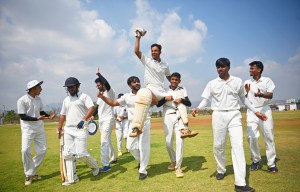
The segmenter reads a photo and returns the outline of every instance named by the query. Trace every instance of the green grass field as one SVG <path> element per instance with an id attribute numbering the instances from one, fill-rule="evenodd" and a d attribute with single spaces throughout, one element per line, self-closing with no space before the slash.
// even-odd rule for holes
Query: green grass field
<path id="1" fill-rule="evenodd" d="M 38 173 L 44 178 L 40 181 L 33 182 L 31 186 L 24 186 L 24 176 L 21 158 L 21 134 L 19 125 L 8 125 L 0 126 L 0 183 L 0 191 L 115 191 L 124 191 L 128 192 L 135 191 L 205 191 L 209 192 L 214 191 L 233 191 L 234 185 L 234 179 L 233 170 L 230 153 L 230 141 L 227 142 L 227 175 L 224 180 L 219 181 L 215 179 L 216 164 L 213 155 L 211 121 L 211 116 L 207 115 L 194 118 L 190 118 L 190 128 L 199 131 L 199 135 L 194 138 L 185 139 L 185 148 L 183 164 L 184 178 L 176 178 L 174 172 L 167 170 L 169 159 L 166 151 L 161 120 L 160 118 L 152 119 L 153 125 L 151 132 L 151 155 L 148 169 L 149 177 L 143 181 L 138 181 L 137 163 L 129 153 L 125 153 L 112 168 L 110 172 L 100 174 L 96 177 L 92 176 L 89 168 L 85 165 L 81 163 L 77 163 L 77 171 L 80 181 L 79 183 L 66 187 L 61 185 L 59 169 L 59 141 L 56 135 L 56 129 L 57 123 L 49 123 L 45 124 L 47 139 L 48 151 Z M 298 164 L 300 156 L 300 111 L 274 112 L 275 134 L 275 138 L 278 160 L 277 164 L 279 171 L 276 175 L 267 171 L 265 149 L 262 138 L 260 138 L 261 148 L 261 152 L 263 157 L 260 170 L 253 172 L 248 171 L 251 163 L 248 144 L 245 135 L 244 140 L 244 145 L 247 164 L 247 182 L 258 191 L 269 191 L 273 192 L 294 191 L 300 191 L 300 178 L 299 180 L 300 167 Z M 98 132 L 95 136 L 89 137 L 89 143 L 88 148 L 90 153 L 100 161 L 99 156 L 100 137 Z M 113 143 L 116 147 L 115 133 L 113 130 Z M 245 131 L 245 114 L 243 114 L 243 123 Z"/>

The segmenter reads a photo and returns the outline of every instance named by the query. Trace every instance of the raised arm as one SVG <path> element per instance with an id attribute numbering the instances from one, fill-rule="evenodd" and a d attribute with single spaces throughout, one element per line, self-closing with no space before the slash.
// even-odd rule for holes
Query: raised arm
<path id="1" fill-rule="evenodd" d="M 111 88 L 110 84 L 108 82 L 101 74 L 99 70 L 99 68 L 98 66 L 96 74 L 99 78 L 100 80 L 104 85 L 107 91 L 109 91 Z"/>
<path id="2" fill-rule="evenodd" d="M 139 32 L 138 34 L 137 32 L 136 37 L 134 48 L 134 51 L 138 58 L 141 59 L 142 55 L 142 52 L 140 50 L 140 42 L 141 36 Z"/>

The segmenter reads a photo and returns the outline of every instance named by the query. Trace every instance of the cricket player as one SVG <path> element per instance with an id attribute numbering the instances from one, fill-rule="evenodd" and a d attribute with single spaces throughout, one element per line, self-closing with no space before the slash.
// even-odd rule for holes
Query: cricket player
<path id="1" fill-rule="evenodd" d="M 118 157 L 122 156 L 123 155 L 122 150 L 122 138 L 124 138 L 126 143 L 128 132 L 128 115 L 127 110 L 125 105 L 121 106 L 115 106 L 114 108 L 114 112 L 116 123 L 116 134 L 118 153 Z M 125 95 L 123 94 L 122 93 L 118 95 L 118 100 L 121 96 Z"/>
<path id="2" fill-rule="evenodd" d="M 22 136 L 22 151 L 21 149 L 22 156 L 22 160 L 24 169 L 25 177 L 25 186 L 32 184 L 32 180 L 38 180 L 42 178 L 37 174 L 37 169 L 41 164 L 43 160 L 47 150 L 46 139 L 43 119 L 52 119 L 55 117 L 55 113 L 51 116 L 44 111 L 42 101 L 39 96 L 42 90 L 41 84 L 44 82 L 42 81 L 33 80 L 27 83 L 27 94 L 18 99 L 17 104 L 17 110 L 20 117 L 20 121 Z M 31 146 L 32 142 L 34 143 L 35 155 L 36 156 L 32 157 L 32 153 Z"/>
<path id="3" fill-rule="evenodd" d="M 157 107 L 163 106 L 163 114 L 164 130 L 167 150 L 171 161 L 170 165 L 168 167 L 169 170 L 175 170 L 175 174 L 177 178 L 182 178 L 184 175 L 182 169 L 181 171 L 181 166 L 183 158 L 184 144 L 184 138 L 188 136 L 192 137 L 198 134 L 198 133 L 194 131 L 190 131 L 187 124 L 182 119 L 178 110 L 179 103 L 185 107 L 190 107 L 191 103 L 187 95 L 187 92 L 185 88 L 179 85 L 181 81 L 181 75 L 175 71 L 171 76 L 170 84 L 169 89 L 167 93 L 172 96 L 170 101 L 169 98 L 171 96 L 168 96 L 159 101 Z M 176 138 L 176 154 L 173 146 L 174 137 L 174 133 Z"/>
<path id="4" fill-rule="evenodd" d="M 99 98 L 97 100 L 97 105 L 91 119 L 94 120 L 94 116 L 98 113 L 99 122 L 101 149 L 100 148 L 101 163 L 103 167 L 100 170 L 100 172 L 106 172 L 111 170 L 110 164 L 118 162 L 117 161 L 117 156 L 113 147 L 111 139 L 112 129 L 115 121 L 114 120 L 114 116 L 113 107 L 112 107 L 108 105 Z M 107 81 L 100 73 L 98 68 L 96 73 L 98 77 L 95 81 L 97 87 L 99 91 L 104 92 L 105 96 L 110 97 L 108 98 L 114 99 L 115 97 L 115 93 L 108 82 Z"/>
<path id="5" fill-rule="evenodd" d="M 139 179 L 142 180 L 146 179 L 148 175 L 146 168 L 149 162 L 150 154 L 150 129 L 151 125 L 149 112 L 143 126 L 142 133 L 135 137 L 127 137 L 127 148 L 133 156 L 139 163 L 138 165 L 139 175 Z M 99 92 L 97 96 L 111 106 L 115 106 L 126 105 L 128 113 L 128 119 L 130 124 L 133 120 L 133 116 L 135 108 L 135 102 L 137 95 L 138 90 L 140 90 L 140 81 L 138 77 L 132 76 L 127 79 L 127 85 L 131 88 L 131 92 L 125 94 L 118 99 L 114 101 L 103 94 L 103 92 Z M 152 104 L 155 105 L 159 102 L 154 98 L 152 98 Z"/>
<path id="6" fill-rule="evenodd" d="M 132 131 L 129 136 L 134 137 L 141 133 L 141 130 L 143 126 L 143 123 L 147 116 L 152 99 L 153 96 L 156 100 L 160 100 L 167 96 L 163 86 L 164 86 L 164 79 L 165 75 L 170 82 L 170 72 L 168 63 L 167 63 L 160 58 L 162 46 L 158 44 L 151 44 L 151 52 L 152 58 L 149 58 L 143 54 L 140 50 L 140 40 L 142 36 L 146 32 L 142 29 L 136 29 L 136 38 L 134 48 L 135 53 L 145 67 L 145 73 L 144 80 L 146 88 L 141 88 L 137 94 L 137 97 L 135 106 L 136 110 L 135 111 L 133 120 L 131 125 Z"/>
<path id="7" fill-rule="evenodd" d="M 269 106 L 269 101 L 273 98 L 273 94 L 275 87 L 275 85 L 271 79 L 267 77 L 263 77 L 262 74 L 264 67 L 263 63 L 260 61 L 254 61 L 249 64 L 250 66 L 250 76 L 254 77 L 244 82 L 247 97 L 253 105 L 255 109 L 262 113 L 265 113 L 268 118 L 265 122 L 255 116 L 255 115 L 251 110 L 247 109 L 247 128 L 248 142 L 250 146 L 251 157 L 253 162 L 252 163 L 250 169 L 252 171 L 258 170 L 259 164 L 261 159 L 260 150 L 259 146 L 258 141 L 260 134 L 258 129 L 258 125 L 260 127 L 264 140 L 266 148 L 267 164 L 270 172 L 277 173 L 278 171 L 275 163 L 276 155 L 274 139 L 274 128 L 273 124 L 272 111 Z"/>
<path id="8" fill-rule="evenodd" d="M 197 108 L 193 110 L 192 115 L 194 116 L 207 105 L 209 99 L 211 102 L 211 109 L 213 110 L 212 119 L 212 124 L 214 139 L 213 145 L 214 147 L 214 154 L 217 164 L 217 172 L 216 179 L 220 180 L 224 179 L 226 171 L 226 158 L 225 154 L 226 144 L 226 134 L 229 133 L 232 148 L 231 151 L 235 180 L 235 191 L 242 192 L 252 192 L 256 190 L 247 185 L 245 180 L 246 174 L 246 164 L 243 145 L 243 130 L 242 128 L 240 106 L 238 102 L 239 98 L 257 117 L 263 120 L 268 119 L 265 115 L 255 109 L 245 97 L 245 93 L 243 83 L 240 78 L 229 75 L 230 65 L 229 59 L 225 58 L 219 58 L 216 62 L 216 67 L 219 77 L 209 82 L 204 90 L 202 94 L 203 99 Z"/>
<path id="9" fill-rule="evenodd" d="M 93 176 L 98 176 L 99 170 L 97 160 L 92 157 L 87 151 L 88 139 L 88 134 L 87 123 L 88 119 L 92 116 L 94 109 L 94 105 L 91 97 L 86 94 L 79 91 L 80 83 L 77 78 L 71 77 L 66 79 L 64 87 L 68 88 L 67 89 L 68 95 L 63 101 L 62 108 L 60 114 L 59 122 L 57 132 L 60 139 L 63 133 L 64 145 L 63 156 L 65 161 L 67 177 L 65 181 L 62 185 L 67 186 L 79 182 L 78 177 L 76 173 L 76 159 L 83 162 L 88 165 L 88 167 L 92 169 Z"/>

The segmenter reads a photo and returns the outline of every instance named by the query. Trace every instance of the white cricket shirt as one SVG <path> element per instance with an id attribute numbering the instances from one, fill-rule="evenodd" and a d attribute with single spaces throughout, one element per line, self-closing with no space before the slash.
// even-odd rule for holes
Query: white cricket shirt
<path id="1" fill-rule="evenodd" d="M 89 108 L 93 107 L 94 105 L 92 100 L 91 97 L 84 93 L 78 93 L 78 98 L 75 94 L 75 96 L 70 96 L 70 95 L 65 98 L 63 102 L 62 107 L 60 114 L 66 116 L 66 126 L 71 127 L 76 127 L 79 122 L 83 119 L 87 112 Z"/>
<path id="2" fill-rule="evenodd" d="M 40 111 L 43 111 L 43 105 L 41 100 L 40 97 L 36 96 L 37 97 L 33 97 L 28 94 L 25 95 L 18 99 L 17 104 L 17 110 L 18 114 L 24 114 L 28 116 L 38 118 L 40 115 Z M 44 123 L 42 120 L 34 121 L 26 121 L 20 120 L 21 125 L 21 129 L 31 129 L 37 131 L 44 131 L 43 128 Z"/>
<path id="3" fill-rule="evenodd" d="M 145 73 L 144 78 L 145 86 L 149 85 L 147 84 L 152 84 L 157 85 L 163 87 L 164 83 L 164 80 L 165 76 L 171 76 L 170 71 L 168 63 L 167 63 L 163 61 L 159 62 L 142 54 L 141 61 L 142 63 L 145 67 Z"/>
<path id="4" fill-rule="evenodd" d="M 98 113 L 99 121 L 105 121 L 114 119 L 114 115 L 113 108 L 114 107 L 110 106 L 104 102 L 101 98 L 99 98 L 97 99 L 98 109 Z M 103 95 L 108 98 L 115 100 L 115 93 L 113 89 L 112 88 L 108 91 L 105 91 Z"/>
<path id="5" fill-rule="evenodd" d="M 187 92 L 185 88 L 183 87 L 178 86 L 175 90 L 169 89 L 167 91 L 167 95 L 169 95 L 173 96 L 174 100 L 179 98 L 186 97 L 187 97 Z M 177 105 L 172 101 L 166 101 L 166 102 L 163 106 L 163 110 L 164 114 L 167 114 L 176 112 Z"/>
<path id="6" fill-rule="evenodd" d="M 270 100 L 266 98 L 260 97 L 255 97 L 254 94 L 258 92 L 258 88 L 259 89 L 261 93 L 267 93 L 265 92 L 273 93 L 275 86 L 274 82 L 269 78 L 267 77 L 262 77 L 257 81 L 253 79 L 246 80 L 244 83 L 244 85 L 246 84 L 250 84 L 250 90 L 247 97 L 254 107 L 260 107 L 268 105 Z"/>
<path id="7" fill-rule="evenodd" d="M 239 102 L 239 97 L 241 97 L 245 95 L 243 84 L 241 79 L 237 77 L 232 76 L 231 75 L 227 81 L 226 81 L 222 79 L 219 77 L 215 79 L 210 81 L 207 85 L 202 94 L 202 97 L 211 100 L 211 109 L 214 110 L 239 110 L 240 108 Z"/>

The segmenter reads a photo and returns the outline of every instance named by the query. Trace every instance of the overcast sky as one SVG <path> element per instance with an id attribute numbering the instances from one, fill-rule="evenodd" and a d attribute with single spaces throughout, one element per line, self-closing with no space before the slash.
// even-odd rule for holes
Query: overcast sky
<path id="1" fill-rule="evenodd" d="M 26 93 L 26 84 L 31 80 L 35 79 L 44 81 L 41 97 L 45 105 L 52 103 L 61 103 L 67 93 L 63 87 L 65 79 L 71 76 L 78 78 L 81 83 L 80 90 L 90 95 L 96 102 L 95 72 L 98 66 L 117 94 L 129 91 L 126 81 L 128 77 L 133 75 L 138 76 L 142 81 L 144 75 L 143 68 L 133 51 L 134 39 L 134 28 L 143 27 L 148 31 L 146 35 L 141 41 L 141 51 L 150 56 L 150 45 L 155 42 L 163 45 L 161 58 L 169 63 L 171 72 L 178 72 L 182 74 L 182 85 L 187 88 L 188 94 L 192 102 L 201 100 L 201 94 L 208 81 L 216 77 L 215 61 L 222 56 L 231 59 L 231 74 L 240 77 L 244 80 L 249 78 L 249 62 L 260 59 L 266 67 L 262 75 L 271 77 L 277 86 L 273 99 L 300 99 L 300 1 L 294 0 L 254 0 L 250 1 L 228 0 L 162 0 L 88 0 L 84 1 L 70 0 L 0 0 L 0 109 L 16 109 L 16 103 L 19 98 Z"/>

